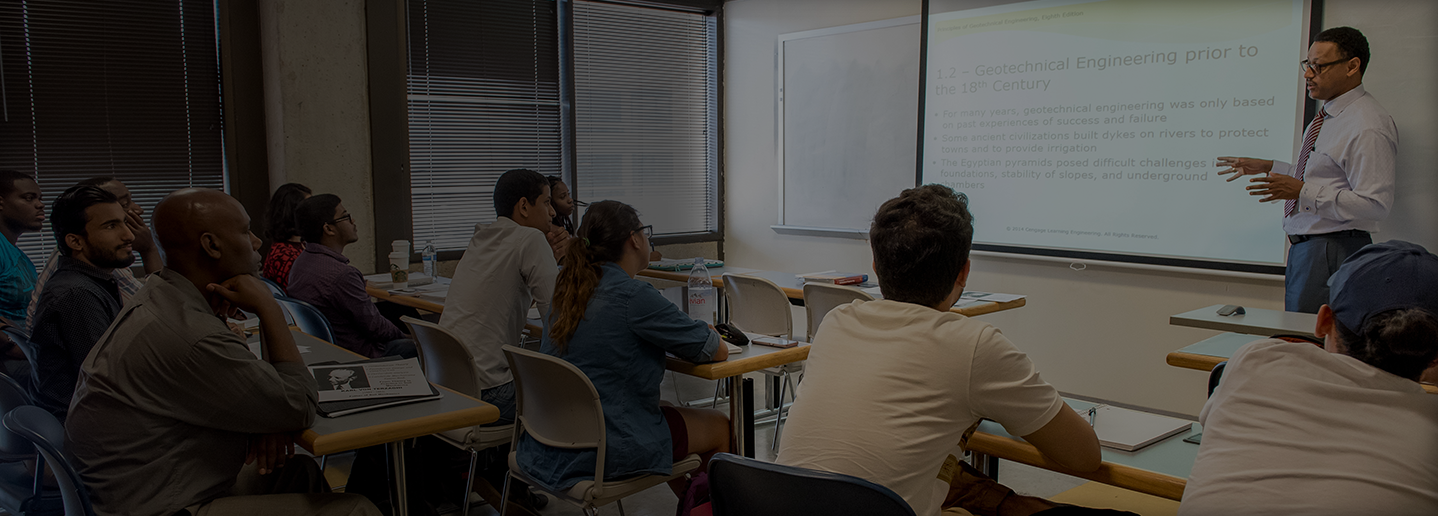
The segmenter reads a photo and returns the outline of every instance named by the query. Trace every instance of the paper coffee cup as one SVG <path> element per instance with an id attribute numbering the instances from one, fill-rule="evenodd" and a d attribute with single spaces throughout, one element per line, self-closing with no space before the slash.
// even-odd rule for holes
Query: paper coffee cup
<path id="1" fill-rule="evenodd" d="M 396 252 L 390 254 L 390 274 L 393 285 L 392 289 L 404 289 L 408 287 L 408 277 L 409 257 L 408 253 Z"/>

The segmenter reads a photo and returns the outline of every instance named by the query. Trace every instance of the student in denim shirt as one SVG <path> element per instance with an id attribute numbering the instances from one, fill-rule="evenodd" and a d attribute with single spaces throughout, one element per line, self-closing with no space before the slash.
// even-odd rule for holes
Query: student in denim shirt
<path id="1" fill-rule="evenodd" d="M 547 319 L 541 351 L 564 359 L 582 370 L 596 386 L 604 412 L 607 436 L 605 478 L 615 479 L 642 474 L 670 474 L 673 462 L 693 453 L 701 456 L 705 468 L 712 454 L 728 451 L 728 417 L 715 410 L 660 406 L 660 386 L 667 352 L 688 361 L 707 362 L 727 359 L 727 350 L 716 333 L 703 322 L 692 320 L 650 285 L 633 277 L 648 264 L 650 227 L 642 225 L 634 208 L 614 200 L 591 204 L 565 256 L 566 266 L 558 276 L 551 316 Z M 595 451 L 554 449 L 525 436 L 518 445 L 518 462 L 536 479 L 554 488 L 565 488 L 594 477 Z M 685 486 L 684 479 L 670 482 L 677 495 Z"/>

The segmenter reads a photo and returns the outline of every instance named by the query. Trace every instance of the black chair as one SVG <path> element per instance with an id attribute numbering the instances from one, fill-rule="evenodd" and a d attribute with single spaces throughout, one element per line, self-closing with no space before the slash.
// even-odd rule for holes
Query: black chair
<path id="1" fill-rule="evenodd" d="M 303 332 L 322 340 L 333 343 L 334 339 L 330 323 L 324 315 L 314 306 L 306 302 L 280 295 L 274 295 L 277 301 L 293 319 L 296 326 Z"/>
<path id="2" fill-rule="evenodd" d="M 714 455 L 709 467 L 713 516 L 845 516 L 915 516 L 914 512 L 904 500 L 888 488 L 856 477 L 764 462 L 725 453 Z"/>
<path id="3" fill-rule="evenodd" d="M 35 458 L 35 448 L 29 441 L 7 430 L 0 428 L 0 508 L 12 514 L 20 514 L 26 499 L 43 492 L 39 484 L 22 461 Z M 15 380 L 4 374 L 0 374 L 0 417 L 19 407 L 30 405 L 30 400 L 26 392 Z"/>
<path id="4" fill-rule="evenodd" d="M 1215 365 L 1215 367 L 1210 371 L 1210 375 L 1208 381 L 1208 395 L 1210 398 L 1220 382 L 1228 361 L 1225 360 Z"/>
<path id="5" fill-rule="evenodd" d="M 71 459 L 64 449 L 64 427 L 53 415 L 42 409 L 32 406 L 25 406 L 14 409 L 3 417 L 3 426 L 10 431 L 30 441 L 53 471 L 60 486 L 66 516 L 94 516 L 94 511 L 90 501 L 88 492 Z"/>

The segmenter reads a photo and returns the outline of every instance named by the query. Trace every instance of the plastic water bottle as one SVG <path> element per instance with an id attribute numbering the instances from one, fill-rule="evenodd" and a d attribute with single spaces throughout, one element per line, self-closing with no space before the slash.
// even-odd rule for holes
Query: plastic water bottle
<path id="1" fill-rule="evenodd" d="M 715 323 L 715 315 L 717 308 L 715 290 L 708 270 L 702 257 L 697 257 L 688 278 L 688 313 L 693 319 L 705 322 L 711 325 Z"/>
<path id="2" fill-rule="evenodd" d="M 437 264 L 437 253 L 435 248 L 431 242 L 427 242 L 422 251 L 422 270 L 425 275 L 432 279 L 436 278 Z"/>

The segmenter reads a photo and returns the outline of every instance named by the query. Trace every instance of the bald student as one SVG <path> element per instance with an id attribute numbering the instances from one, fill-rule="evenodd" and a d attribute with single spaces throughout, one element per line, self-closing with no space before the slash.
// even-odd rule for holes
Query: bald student
<path id="1" fill-rule="evenodd" d="M 172 193 L 157 205 L 153 218 L 156 237 L 168 261 L 127 304 L 84 361 L 66 424 L 67 439 L 91 494 L 96 514 L 141 516 L 258 514 L 380 515 L 371 502 L 357 495 L 333 494 L 312 458 L 293 455 L 293 437 L 314 422 L 317 391 L 289 332 L 282 313 L 266 287 L 256 276 L 260 240 L 249 231 L 250 217 L 235 199 L 211 189 L 186 189 Z M 229 330 L 222 317 L 237 308 L 259 315 L 266 359 L 256 359 L 243 337 Z"/>

